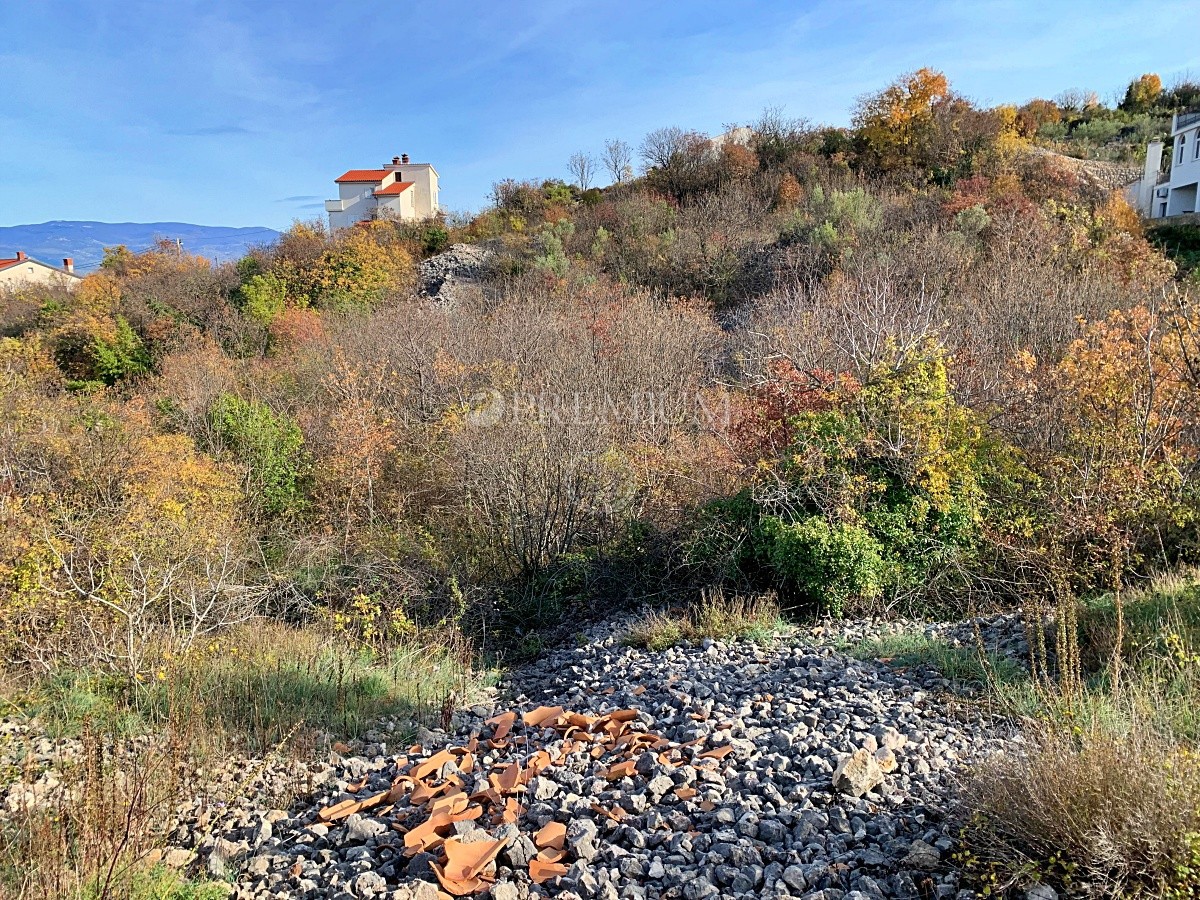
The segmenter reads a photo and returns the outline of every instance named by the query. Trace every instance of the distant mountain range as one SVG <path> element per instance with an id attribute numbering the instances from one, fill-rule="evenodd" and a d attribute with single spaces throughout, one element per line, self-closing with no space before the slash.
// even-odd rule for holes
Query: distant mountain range
<path id="1" fill-rule="evenodd" d="M 220 262 L 239 259 L 251 246 L 272 243 L 280 233 L 267 227 L 233 227 L 207 226 L 170 222 L 146 223 L 111 223 L 80 221 L 52 221 L 40 224 L 0 227 L 0 257 L 13 257 L 18 250 L 44 262 L 60 266 L 64 257 L 73 257 L 77 273 L 85 273 L 98 267 L 108 246 L 123 245 L 134 251 L 149 249 L 157 239 L 181 240 L 186 251 Z"/>

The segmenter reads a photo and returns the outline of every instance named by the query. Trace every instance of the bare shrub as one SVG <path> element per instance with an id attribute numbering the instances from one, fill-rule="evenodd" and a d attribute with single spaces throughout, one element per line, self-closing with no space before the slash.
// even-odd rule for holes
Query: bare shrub
<path id="1" fill-rule="evenodd" d="M 510 292 L 506 304 L 480 318 L 457 315 L 445 349 L 461 366 L 492 373 L 492 382 L 472 400 L 461 423 L 448 433 L 454 492 L 477 547 L 493 549 L 498 570 L 529 575 L 555 557 L 581 548 L 603 546 L 673 484 L 672 471 L 645 467 L 646 455 L 674 445 L 678 435 L 698 435 L 703 429 L 695 403 L 714 365 L 717 333 L 700 311 L 602 287 L 569 302 L 529 285 Z"/>

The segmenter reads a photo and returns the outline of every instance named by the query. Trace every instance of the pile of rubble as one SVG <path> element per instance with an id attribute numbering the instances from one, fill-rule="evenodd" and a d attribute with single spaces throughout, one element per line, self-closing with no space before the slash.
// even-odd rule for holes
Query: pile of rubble
<path id="1" fill-rule="evenodd" d="M 497 857 L 505 850 L 507 861 L 525 870 L 532 884 L 542 884 L 569 873 L 565 860 L 590 860 L 596 853 L 594 828 L 573 828 L 559 821 L 531 822 L 524 800 L 547 801 L 559 794 L 559 785 L 541 774 L 551 767 L 588 771 L 592 782 L 618 783 L 659 768 L 709 770 L 733 750 L 729 745 L 703 750 L 703 738 L 679 745 L 645 729 L 644 715 L 627 708 L 596 716 L 557 707 L 541 707 L 519 716 L 512 710 L 487 719 L 485 733 L 474 735 L 464 744 L 443 749 L 417 762 L 399 756 L 389 771 L 396 771 L 388 788 L 360 797 L 348 797 L 318 811 L 317 823 L 349 822 L 348 831 L 363 832 L 363 814 L 370 813 L 374 823 L 384 822 L 399 836 L 393 847 L 409 860 L 420 854 L 446 893 L 459 897 L 491 889 L 495 882 Z M 653 797 L 670 793 L 678 800 L 693 800 L 699 793 L 688 776 L 681 785 L 661 775 L 648 789 Z M 628 815 L 623 806 L 608 807 L 589 802 L 588 812 L 618 824 Z M 712 801 L 700 800 L 700 808 L 710 812 L 716 806 Z M 349 789 L 365 790 L 368 778 Z M 417 745 L 410 750 L 420 755 L 425 749 Z"/>
<path id="2" fill-rule="evenodd" d="M 454 244 L 443 252 L 420 263 L 418 273 L 421 294 L 441 305 L 454 306 L 462 302 L 470 292 L 479 290 L 488 265 L 495 256 L 495 249 L 484 244 Z"/>
<path id="3" fill-rule="evenodd" d="M 497 687 L 496 701 L 460 711 L 451 733 L 430 733 L 398 754 L 380 734 L 341 752 L 317 776 L 322 785 L 285 813 L 247 805 L 226 813 L 226 825 L 193 847 L 202 863 L 232 879 L 236 897 L 350 900 L 432 900 L 440 896 L 474 896 L 505 900 L 547 897 L 617 900 L 707 900 L 726 897 L 941 900 L 972 897 L 951 860 L 957 828 L 952 805 L 957 775 L 976 760 L 1020 740 L 1012 725 L 957 701 L 940 675 L 855 659 L 830 646 L 854 635 L 794 634 L 772 646 L 713 642 L 652 652 L 622 645 L 619 627 L 597 626 L 572 647 L 550 651 L 535 663 L 515 670 Z M 1006 642 L 1010 628 L 997 626 L 982 631 Z"/>

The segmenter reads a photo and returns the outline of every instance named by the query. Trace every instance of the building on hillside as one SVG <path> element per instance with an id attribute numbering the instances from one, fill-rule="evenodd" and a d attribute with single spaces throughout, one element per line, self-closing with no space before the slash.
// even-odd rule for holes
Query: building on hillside
<path id="1" fill-rule="evenodd" d="M 718 152 L 728 145 L 737 145 L 747 147 L 751 146 L 755 135 L 753 128 L 746 126 L 735 126 L 721 134 L 709 139 L 709 145 L 711 149 Z"/>
<path id="2" fill-rule="evenodd" d="M 74 264 L 71 258 L 64 258 L 62 268 L 58 268 L 27 256 L 24 252 L 18 251 L 15 258 L 0 258 L 0 291 L 13 290 L 25 287 L 42 285 L 60 287 L 72 290 L 83 280 L 74 271 Z"/>
<path id="3" fill-rule="evenodd" d="M 392 162 L 379 169 L 351 170 L 335 180 L 339 190 L 339 199 L 325 201 L 331 230 L 350 227 L 359 222 L 380 218 L 393 218 L 403 220 L 423 220 L 439 212 L 439 175 L 430 163 L 411 163 L 408 154 L 392 158 Z"/>
<path id="4" fill-rule="evenodd" d="M 1176 113 L 1173 117 L 1171 134 L 1173 141 L 1172 151 L 1166 172 L 1160 172 L 1164 147 L 1162 141 L 1153 141 L 1148 145 L 1144 171 L 1139 190 L 1139 209 L 1147 218 L 1159 218 L 1200 212 L 1198 204 L 1198 186 L 1200 182 L 1200 108 Z"/>

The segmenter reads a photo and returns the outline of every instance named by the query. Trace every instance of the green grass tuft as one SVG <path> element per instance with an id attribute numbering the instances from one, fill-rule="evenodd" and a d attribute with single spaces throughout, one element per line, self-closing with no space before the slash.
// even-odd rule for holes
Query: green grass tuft
<path id="1" fill-rule="evenodd" d="M 846 652 L 859 659 L 875 659 L 904 667 L 926 665 L 938 671 L 948 679 L 985 685 L 994 684 L 1006 685 L 1020 683 L 1025 677 L 1024 669 L 1012 660 L 999 655 L 953 645 L 943 638 L 929 636 L 921 632 L 909 631 L 895 633 L 846 647 Z"/>

